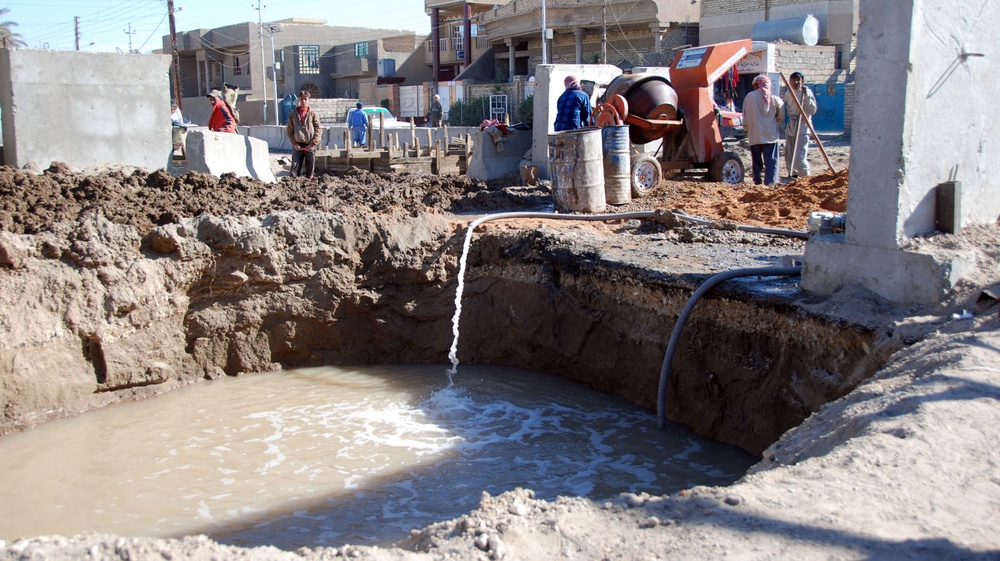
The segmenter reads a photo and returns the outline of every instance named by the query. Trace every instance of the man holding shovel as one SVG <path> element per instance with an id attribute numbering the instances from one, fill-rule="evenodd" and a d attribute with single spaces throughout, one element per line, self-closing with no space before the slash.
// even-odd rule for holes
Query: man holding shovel
<path id="1" fill-rule="evenodd" d="M 810 168 L 807 158 L 811 120 L 811 116 L 817 112 L 817 104 L 814 95 L 809 88 L 804 85 L 803 75 L 799 72 L 793 72 L 789 78 L 789 87 L 784 94 L 783 99 L 786 111 L 789 118 L 786 124 L 785 157 L 786 168 L 791 180 L 800 176 L 806 177 L 810 175 Z M 797 104 L 793 98 L 799 100 Z"/>

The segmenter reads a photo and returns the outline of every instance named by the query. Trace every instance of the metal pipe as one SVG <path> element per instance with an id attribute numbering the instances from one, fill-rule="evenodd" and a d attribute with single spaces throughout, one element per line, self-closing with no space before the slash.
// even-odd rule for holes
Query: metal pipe
<path id="1" fill-rule="evenodd" d="M 670 373 L 673 356 L 677 346 L 682 328 L 698 300 L 718 283 L 734 278 L 752 276 L 792 276 L 801 274 L 802 266 L 793 267 L 776 267 L 739 269 L 728 271 L 714 275 L 704 282 L 691 296 L 679 316 L 672 330 L 668 344 L 661 367 L 658 390 L 657 403 L 657 411 L 658 427 L 663 428 L 666 420 L 665 413 L 666 392 Z"/>

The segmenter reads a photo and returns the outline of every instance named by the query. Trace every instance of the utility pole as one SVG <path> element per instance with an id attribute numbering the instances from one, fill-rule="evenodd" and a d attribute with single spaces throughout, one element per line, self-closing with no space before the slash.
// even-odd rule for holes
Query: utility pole
<path id="1" fill-rule="evenodd" d="M 274 32 L 280 32 L 280 29 L 276 25 L 270 24 L 267 27 L 270 37 L 272 58 L 272 73 L 273 91 L 275 103 L 274 109 L 275 121 L 275 125 L 280 125 L 279 107 L 276 72 L 276 58 L 274 44 Z"/>
<path id="2" fill-rule="evenodd" d="M 133 53 L 132 38 L 132 37 L 135 33 L 136 32 L 131 29 L 131 23 L 129 23 L 128 26 L 128 30 L 124 30 L 123 32 L 129 36 L 129 48 L 128 52 L 131 54 Z"/>
<path id="3" fill-rule="evenodd" d="M 173 79 L 173 88 L 174 100 L 179 110 L 183 110 L 182 103 L 182 95 L 181 86 L 179 57 L 177 47 L 176 28 L 173 3 L 173 0 L 167 0 L 167 4 L 169 23 L 170 41 L 172 61 Z"/>
<path id="4" fill-rule="evenodd" d="M 266 70 L 264 54 L 262 16 L 263 9 L 267 7 L 262 5 L 261 0 L 258 0 L 256 8 L 255 8 L 258 12 L 258 28 L 261 62 L 261 82 L 263 90 L 262 94 L 263 102 L 263 106 L 264 124 L 266 124 L 267 116 L 267 104 L 266 81 Z"/>
<path id="5" fill-rule="evenodd" d="M 606 20 L 607 0 L 604 0 L 602 8 L 602 24 L 601 47 L 601 64 L 607 64 L 607 24 Z"/>
<path id="6" fill-rule="evenodd" d="M 546 9 L 545 0 L 542 0 L 541 8 L 542 30 L 542 47 L 541 54 L 542 52 L 541 63 L 543 64 L 547 64 L 547 41 L 548 31 L 546 27 Z"/>
<path id="7" fill-rule="evenodd" d="M 74 15 L 74 24 L 75 46 L 75 50 L 80 51 L 80 44 L 79 21 L 79 17 Z"/>

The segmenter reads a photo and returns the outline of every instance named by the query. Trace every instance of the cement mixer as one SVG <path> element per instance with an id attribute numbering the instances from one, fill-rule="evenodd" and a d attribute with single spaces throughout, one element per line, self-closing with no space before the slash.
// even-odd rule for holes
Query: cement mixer
<path id="1" fill-rule="evenodd" d="M 630 141 L 634 144 L 646 144 L 662 140 L 662 144 L 657 151 L 659 157 L 633 149 L 631 169 L 632 195 L 638 197 L 645 196 L 654 190 L 663 178 L 694 174 L 707 176 L 710 180 L 736 184 L 744 180 L 744 165 L 735 153 L 725 151 L 712 97 L 713 83 L 751 50 L 751 40 L 741 40 L 691 48 L 681 51 L 671 65 L 669 78 L 654 74 L 632 74 L 619 76 L 609 84 L 594 112 L 595 123 L 600 127 L 628 124 Z"/>

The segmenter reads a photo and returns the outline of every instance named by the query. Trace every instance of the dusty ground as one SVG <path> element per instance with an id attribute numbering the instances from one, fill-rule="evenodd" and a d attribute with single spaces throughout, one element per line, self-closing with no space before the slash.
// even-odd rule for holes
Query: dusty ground
<path id="1" fill-rule="evenodd" d="M 741 481 L 729 488 L 695 488 L 665 497 L 630 495 L 602 505 L 576 498 L 537 502 L 528 489 L 484 498 L 478 511 L 415 532 L 400 549 L 351 547 L 284 552 L 269 548 L 243 549 L 220 545 L 200 536 L 175 540 L 125 539 L 112 536 L 44 537 L 0 543 L 0 559 L 323 559 L 341 557 L 364 559 L 687 559 L 1000 559 L 1000 476 L 996 426 L 1000 426 L 1000 371 L 996 368 L 1000 339 L 995 307 L 988 300 L 970 317 L 945 313 L 913 318 L 912 322 L 938 334 L 902 351 L 877 376 L 844 399 L 830 404 L 765 451 L 763 462 Z M 258 216 L 281 210 L 318 209 L 362 215 L 417 205 L 458 213 L 534 210 L 551 200 L 544 187 L 490 186 L 465 179 L 354 173 L 308 181 L 288 178 L 273 186 L 255 181 L 190 174 L 175 180 L 163 172 L 122 171 L 93 175 L 54 166 L 42 175 L 0 167 L 0 233 L 36 233 L 95 210 L 117 223 L 134 226 L 142 236 L 155 225 L 202 213 Z M 845 209 L 847 148 L 832 146 L 827 150 L 842 177 L 820 175 L 771 189 L 692 182 L 665 184 L 659 193 L 613 210 L 682 209 L 688 214 L 754 225 L 803 230 L 809 211 Z M 984 228 L 947 238 L 950 245 L 993 244 L 986 256 L 996 261 L 996 229 Z M 978 287 L 995 281 L 986 273 L 949 302 L 954 307 L 974 305 Z M 17 267 L 8 245 L 0 244 L 0 266 Z M 851 306 L 851 294 L 844 293 L 836 305 Z M 814 171 L 826 168 L 814 149 Z M 3 516 L 17 515 L 5 504 Z"/>

